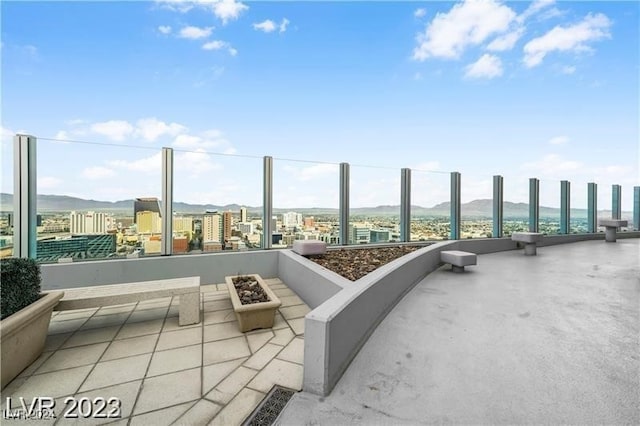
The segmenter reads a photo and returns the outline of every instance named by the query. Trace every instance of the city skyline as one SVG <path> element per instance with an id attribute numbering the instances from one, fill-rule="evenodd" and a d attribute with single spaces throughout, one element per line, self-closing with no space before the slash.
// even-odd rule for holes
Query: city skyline
<path id="1" fill-rule="evenodd" d="M 638 185 L 638 11 L 633 2 L 556 2 L 543 0 L 531 2 L 270 3 L 248 2 L 151 2 L 95 3 L 69 2 L 2 2 L 2 192 L 12 193 L 12 135 L 23 131 L 38 137 L 38 192 L 112 201 L 160 195 L 160 146 L 175 148 L 174 198 L 193 203 L 260 205 L 262 193 L 262 155 L 274 156 L 274 208 L 338 207 L 338 162 L 351 163 L 351 207 L 398 204 L 401 166 L 414 169 L 412 204 L 429 206 L 448 199 L 450 170 L 462 172 L 462 201 L 491 198 L 491 175 L 505 176 L 505 201 L 527 202 L 529 177 L 541 178 L 541 205 L 559 206 L 559 180 L 571 180 L 574 207 L 586 208 L 586 182 L 599 183 L 599 205 L 609 205 L 611 184 L 623 185 L 623 210 L 631 210 L 632 187 Z M 67 25 L 51 27 L 64 16 Z"/>

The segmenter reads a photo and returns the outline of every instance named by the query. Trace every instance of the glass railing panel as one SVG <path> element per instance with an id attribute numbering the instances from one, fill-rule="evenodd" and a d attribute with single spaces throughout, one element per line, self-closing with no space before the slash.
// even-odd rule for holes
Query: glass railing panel
<path id="1" fill-rule="evenodd" d="M 383 243 L 396 242 L 400 240 L 400 198 L 401 194 L 400 179 L 400 169 L 351 165 L 350 170 L 350 206 L 349 245 L 356 245 L 374 243 Z"/>
<path id="2" fill-rule="evenodd" d="M 510 237 L 513 232 L 519 232 L 528 231 L 529 227 L 528 223 L 529 217 L 529 179 L 507 175 L 503 175 L 503 197 L 504 201 L 503 210 L 503 237 Z"/>
<path id="3" fill-rule="evenodd" d="M 39 138 L 37 144 L 37 261 L 42 262 L 73 261 L 159 255 L 162 236 L 160 220 L 161 172 L 161 149 L 85 142 L 62 141 Z"/>
<path id="4" fill-rule="evenodd" d="M 483 175 L 461 174 L 461 224 L 460 239 L 483 238 L 487 238 L 492 236 L 493 196 L 493 180 L 492 176 Z"/>
<path id="5" fill-rule="evenodd" d="M 450 172 L 437 172 L 412 169 L 411 174 L 411 241 L 421 241 L 444 240 L 449 239 L 450 233 Z"/>
<path id="6" fill-rule="evenodd" d="M 597 182 L 597 216 L 598 220 L 603 219 L 612 219 L 612 184 L 608 182 L 605 183 L 601 182 Z M 605 232 L 605 228 L 598 226 L 597 228 L 598 232 Z"/>
<path id="7" fill-rule="evenodd" d="M 573 234 L 579 233 L 580 234 L 588 232 L 588 224 L 587 220 L 588 214 L 588 204 L 587 200 L 588 194 L 588 182 L 583 182 L 571 181 L 570 200 L 570 233 Z"/>
<path id="8" fill-rule="evenodd" d="M 261 248 L 262 228 L 263 158 L 214 153 L 203 150 L 174 150 L 174 172 L 172 240 L 172 252 L 177 255 L 189 253 L 254 250 Z"/>
<path id="9" fill-rule="evenodd" d="M 339 164 L 278 159 L 274 159 L 273 174 L 273 211 L 275 218 L 275 227 L 272 223 L 272 248 L 292 247 L 294 240 L 319 240 L 324 241 L 329 245 L 339 245 Z"/>
<path id="10" fill-rule="evenodd" d="M 556 235 L 560 233 L 560 220 L 561 216 L 560 212 L 561 192 L 561 185 L 559 180 L 541 179 L 539 187 L 540 191 L 539 226 L 539 232 L 540 232 L 546 235 Z"/>
<path id="11" fill-rule="evenodd" d="M 13 134 L 2 132 L 0 135 L 0 163 L 1 167 L 0 184 L 0 217 L 0 257 L 11 257 L 13 253 L 13 230 L 12 226 L 13 218 L 13 174 L 14 170 L 13 165 Z"/>
<path id="12" fill-rule="evenodd" d="M 623 185 L 621 190 L 622 194 L 621 207 L 621 219 L 626 220 L 628 222 L 627 226 L 621 228 L 620 231 L 625 232 L 632 231 L 634 230 L 633 215 L 633 208 L 634 190 L 632 185 Z"/>

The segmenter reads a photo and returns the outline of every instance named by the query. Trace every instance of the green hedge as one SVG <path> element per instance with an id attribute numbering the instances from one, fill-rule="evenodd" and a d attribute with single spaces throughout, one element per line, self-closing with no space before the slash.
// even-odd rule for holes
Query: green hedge
<path id="1" fill-rule="evenodd" d="M 19 258 L 6 258 L 0 260 L 0 276 L 1 290 L 0 296 L 1 304 L 1 318 L 3 319 L 36 301 L 40 296 L 41 281 L 40 266 L 33 259 Z"/>

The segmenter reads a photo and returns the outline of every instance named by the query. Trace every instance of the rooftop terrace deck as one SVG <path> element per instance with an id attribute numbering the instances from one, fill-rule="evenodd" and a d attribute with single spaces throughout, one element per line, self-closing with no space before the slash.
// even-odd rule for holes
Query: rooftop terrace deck
<path id="1" fill-rule="evenodd" d="M 454 274 L 444 267 L 423 279 L 395 307 L 369 338 L 329 396 L 324 398 L 304 392 L 295 395 L 277 420 L 282 425 L 321 424 L 529 424 L 533 423 L 606 424 L 640 424 L 638 397 L 640 393 L 640 318 L 640 240 L 633 238 L 611 243 L 590 241 L 539 248 L 537 257 L 523 256 L 522 251 L 509 251 L 479 256 L 478 264 L 463 274 Z"/>

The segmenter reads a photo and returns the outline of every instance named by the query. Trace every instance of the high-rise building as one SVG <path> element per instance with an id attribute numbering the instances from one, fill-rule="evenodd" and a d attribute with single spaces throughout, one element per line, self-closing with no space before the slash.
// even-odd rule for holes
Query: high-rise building
<path id="1" fill-rule="evenodd" d="M 295 212 L 288 212 L 283 214 L 283 218 L 282 222 L 284 228 L 289 229 L 301 227 L 302 223 L 302 214 Z"/>
<path id="2" fill-rule="evenodd" d="M 222 215 L 216 212 L 208 212 L 203 215 L 202 232 L 202 236 L 203 242 L 222 242 L 224 236 L 223 232 L 223 228 Z"/>
<path id="3" fill-rule="evenodd" d="M 69 229 L 71 234 L 105 234 L 108 229 L 107 223 L 108 216 L 104 213 L 91 211 L 84 213 L 73 211 L 70 214 L 70 227 Z M 109 221 L 111 221 L 110 217 Z"/>
<path id="4" fill-rule="evenodd" d="M 141 211 L 136 214 L 137 232 L 140 234 L 152 234 L 161 233 L 161 221 L 160 214 L 156 212 L 148 211 Z"/>
<path id="5" fill-rule="evenodd" d="M 390 230 L 386 230 L 376 229 L 378 230 L 371 229 L 370 232 L 370 242 L 372 243 L 376 243 L 389 242 L 391 238 L 391 232 Z"/>
<path id="6" fill-rule="evenodd" d="M 273 233 L 278 231 L 277 228 L 277 216 L 272 216 L 271 223 L 271 232 Z"/>
<path id="7" fill-rule="evenodd" d="M 242 222 L 238 224 L 238 230 L 244 235 L 249 235 L 253 233 L 253 223 L 248 223 Z"/>
<path id="8" fill-rule="evenodd" d="M 311 217 L 306 217 L 303 219 L 303 223 L 305 228 L 315 228 L 315 220 L 313 216 L 309 216 Z"/>
<path id="9" fill-rule="evenodd" d="M 185 216 L 173 216 L 173 231 L 181 233 L 184 232 L 193 232 L 193 218 Z"/>
<path id="10" fill-rule="evenodd" d="M 349 224 L 349 244 L 364 244 L 370 242 L 370 228 L 366 226 L 360 225 L 355 225 Z"/>
<path id="11" fill-rule="evenodd" d="M 230 211 L 226 211 L 228 212 L 223 212 L 223 241 L 229 241 L 231 237 L 232 233 L 232 212 Z"/>
<path id="12" fill-rule="evenodd" d="M 245 207 L 241 207 L 240 210 L 240 222 L 247 222 L 247 208 Z"/>
<path id="13" fill-rule="evenodd" d="M 158 216 L 161 217 L 160 203 L 158 199 L 154 197 L 149 197 L 145 198 L 136 198 L 134 202 L 134 213 L 133 215 L 134 219 L 134 223 L 137 223 L 137 215 L 139 212 L 146 211 L 154 212 L 158 213 Z"/>

